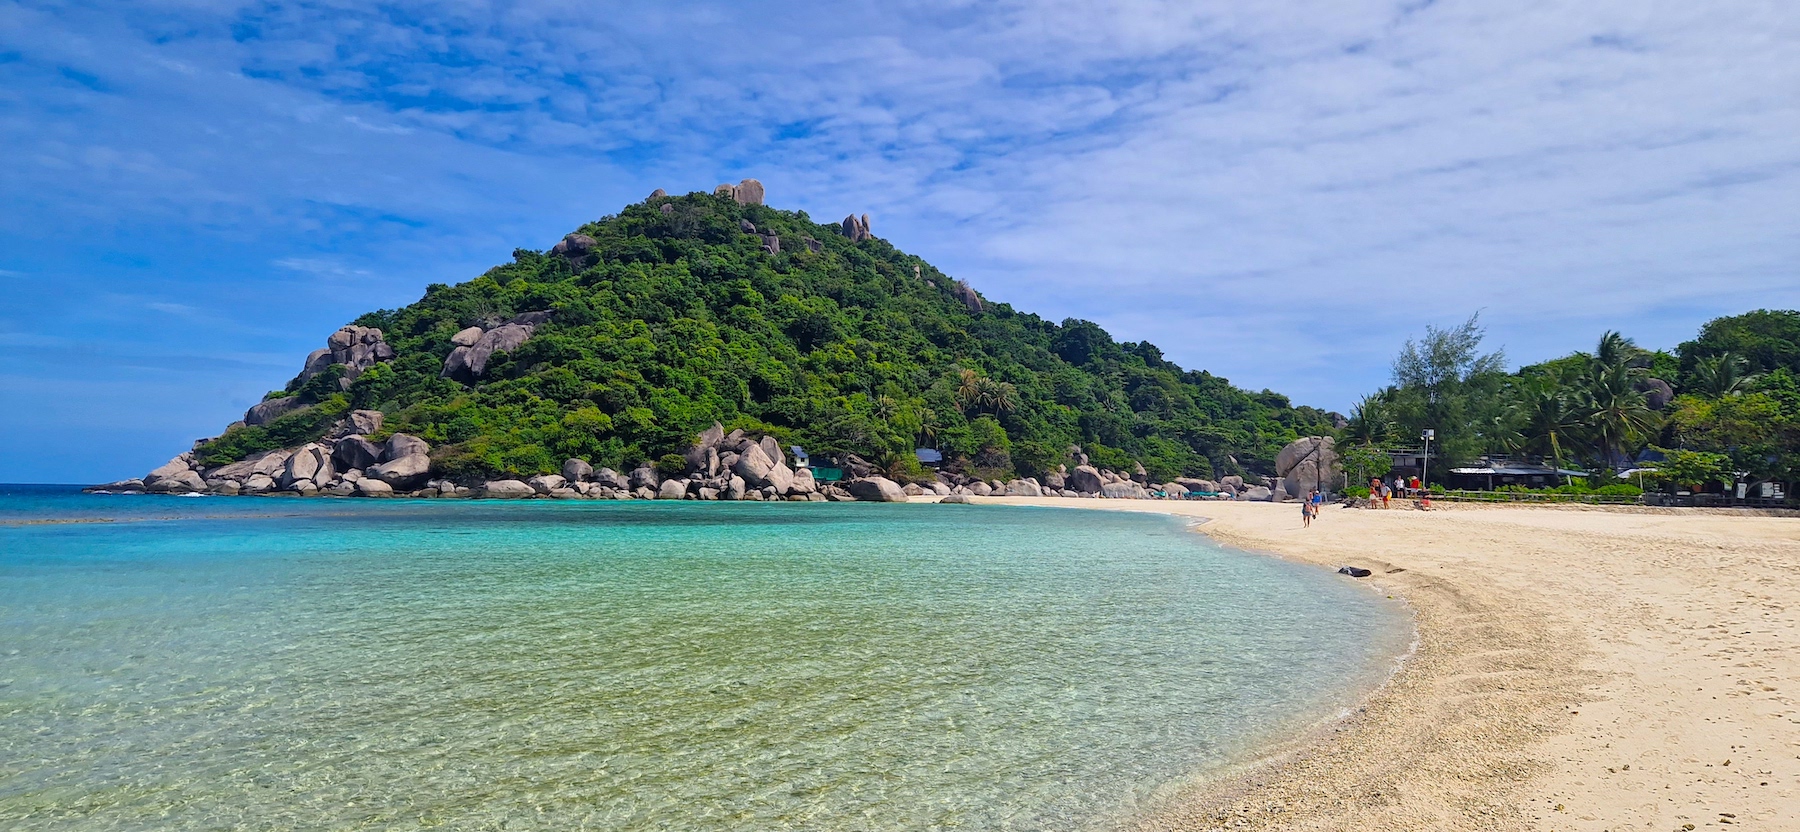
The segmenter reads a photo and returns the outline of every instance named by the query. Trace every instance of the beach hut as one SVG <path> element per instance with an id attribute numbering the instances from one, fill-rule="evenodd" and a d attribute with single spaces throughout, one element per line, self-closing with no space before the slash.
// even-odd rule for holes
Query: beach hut
<path id="1" fill-rule="evenodd" d="M 1573 478 L 1590 476 L 1588 472 L 1551 466 L 1540 462 L 1515 460 L 1504 457 L 1481 457 L 1475 464 L 1450 469 L 1448 485 L 1453 489 L 1468 490 L 1493 490 L 1501 486 L 1516 485 L 1534 488 L 1551 487 L 1564 484 Z"/>
<path id="2" fill-rule="evenodd" d="M 922 466 L 935 469 L 942 463 L 943 459 L 941 452 L 935 449 L 925 448 L 917 448 L 915 451 L 915 457 Z"/>

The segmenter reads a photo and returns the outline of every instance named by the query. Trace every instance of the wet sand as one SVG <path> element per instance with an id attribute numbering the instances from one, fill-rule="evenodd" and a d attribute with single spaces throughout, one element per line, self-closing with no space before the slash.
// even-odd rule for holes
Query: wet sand
<path id="1" fill-rule="evenodd" d="M 1297 504 L 976 498 L 981 503 L 1146 511 L 1209 518 L 1200 530 L 1226 544 L 1335 568 L 1348 563 L 1372 569 L 1370 588 L 1404 599 L 1416 610 L 1418 649 L 1389 682 L 1352 715 L 1231 776 L 1186 789 L 1141 822 L 1149 830 L 1564 830 L 1800 829 L 1800 519 L 1674 512 L 1655 513 L 1582 508 L 1442 507 L 1436 511 L 1327 509 L 1311 528 L 1302 528 Z"/>

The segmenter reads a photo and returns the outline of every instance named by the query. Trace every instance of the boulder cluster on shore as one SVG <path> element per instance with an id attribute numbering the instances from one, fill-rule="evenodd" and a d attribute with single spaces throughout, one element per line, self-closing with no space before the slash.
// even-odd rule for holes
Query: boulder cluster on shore
<path id="1" fill-rule="evenodd" d="M 1141 464 L 1128 474 L 1097 468 L 1079 454 L 1074 468 L 1064 465 L 1042 476 L 988 481 L 944 470 L 928 481 L 896 482 L 854 453 L 842 457 L 844 480 L 819 483 L 808 465 L 790 465 L 788 455 L 773 436 L 753 437 L 738 429 L 727 434 L 718 422 L 699 435 L 683 455 L 685 470 L 668 475 L 647 462 L 625 473 L 577 459 L 565 460 L 560 473 L 471 483 L 433 476 L 430 444 L 417 437 L 395 432 L 379 443 L 367 438 L 382 431 L 383 413 L 357 409 L 340 420 L 320 440 L 295 447 L 264 452 L 224 465 L 206 466 L 189 450 L 142 477 L 87 488 L 90 492 L 243 495 L 506 498 L 905 502 L 912 496 L 940 496 L 959 503 L 972 496 L 1138 499 L 1185 499 L 1191 496 L 1272 501 L 1304 496 L 1317 482 L 1317 475 L 1330 476 L 1337 461 L 1328 438 L 1299 439 L 1284 449 L 1277 465 L 1287 470 L 1266 485 L 1251 485 L 1237 475 L 1216 480 L 1181 478 L 1162 483 L 1151 482 Z"/>

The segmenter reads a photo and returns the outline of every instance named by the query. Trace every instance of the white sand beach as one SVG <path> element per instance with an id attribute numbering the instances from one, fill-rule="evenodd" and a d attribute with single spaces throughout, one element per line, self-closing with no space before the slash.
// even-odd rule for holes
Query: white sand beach
<path id="1" fill-rule="evenodd" d="M 1441 506 L 1435 511 L 1328 509 L 1311 528 L 1302 528 L 1296 505 L 1008 498 L 976 502 L 1158 512 L 1210 518 L 1201 529 L 1223 543 L 1326 566 L 1352 564 L 1371 568 L 1370 587 L 1406 600 L 1416 611 L 1420 638 L 1416 655 L 1352 717 L 1226 782 L 1198 786 L 1143 823 L 1154 830 L 1569 830 L 1800 829 L 1800 519 L 1634 510 Z"/>

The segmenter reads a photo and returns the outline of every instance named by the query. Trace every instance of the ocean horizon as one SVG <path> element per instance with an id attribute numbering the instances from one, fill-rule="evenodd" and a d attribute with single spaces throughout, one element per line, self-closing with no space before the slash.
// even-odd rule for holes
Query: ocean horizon
<path id="1" fill-rule="evenodd" d="M 1220 772 L 1350 706 L 1387 676 L 1412 636 L 1404 607 L 1321 568 L 1221 547 L 1170 516 L 1071 509 L 875 504 L 262 499 L 81 494 L 69 486 L 0 486 L 0 744 L 15 752 L 0 765 L 0 826 L 24 830 L 304 828 L 809 829 L 1102 829 L 1136 816 L 1174 788 Z"/>

